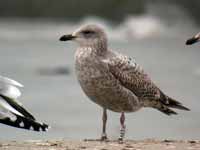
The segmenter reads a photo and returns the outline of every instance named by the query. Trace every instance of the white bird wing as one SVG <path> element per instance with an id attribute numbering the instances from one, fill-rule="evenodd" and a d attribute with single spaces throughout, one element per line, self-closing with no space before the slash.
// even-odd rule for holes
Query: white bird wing
<path id="1" fill-rule="evenodd" d="M 6 77 L 0 76 L 0 83 L 8 84 L 19 87 L 24 87 L 22 84 L 16 81 Z"/>
<path id="2" fill-rule="evenodd" d="M 11 107 L 10 109 L 10 106 L 8 104 L 7 105 L 1 97 L 0 100 L 0 120 L 3 119 L 9 118 L 11 121 L 15 121 L 17 118 L 12 112 L 12 111 L 17 113 L 18 115 L 19 113 L 20 112 L 16 112 L 16 110 Z M 20 115 L 21 117 L 21 114 Z"/>
<path id="3" fill-rule="evenodd" d="M 35 118 L 24 108 L 23 108 L 22 104 L 18 101 L 17 100 L 17 99 L 21 94 L 20 90 L 16 87 L 23 87 L 23 85 L 19 83 L 18 82 L 8 78 L 0 76 L 0 100 L 1 106 L 13 113 L 22 116 L 24 116 L 31 119 L 35 120 Z"/>
<path id="4" fill-rule="evenodd" d="M 0 97 L 0 111 L 5 112 L 3 113 L 8 112 L 9 112 L 9 111 L 15 114 L 17 114 L 21 116 L 23 116 L 23 115 L 10 105 L 8 105 L 10 104 L 6 102 L 4 98 Z"/>
<path id="5" fill-rule="evenodd" d="M 25 116 L 10 105 L 5 100 L 5 99 L 0 97 L 0 123 L 14 127 L 19 128 L 30 130 L 39 131 L 47 131 L 49 127 L 48 125 L 44 123 L 38 122 L 37 121 L 32 119 L 29 117 Z"/>
<path id="6" fill-rule="evenodd" d="M 5 96 L 9 97 L 13 99 L 16 99 L 21 96 L 21 92 L 20 91 L 17 87 L 23 87 L 23 85 L 19 83 L 18 82 L 8 78 L 0 76 L 0 94 L 4 95 Z"/>
<path id="7" fill-rule="evenodd" d="M 8 78 L 0 76 L 0 123 L 19 128 L 28 129 L 26 130 L 43 131 L 47 131 L 49 127 L 47 124 L 43 123 L 37 122 L 33 116 L 33 115 L 28 112 L 17 99 L 21 94 L 20 89 L 19 91 L 18 87 L 23 87 L 23 85 L 19 83 L 18 82 Z"/>

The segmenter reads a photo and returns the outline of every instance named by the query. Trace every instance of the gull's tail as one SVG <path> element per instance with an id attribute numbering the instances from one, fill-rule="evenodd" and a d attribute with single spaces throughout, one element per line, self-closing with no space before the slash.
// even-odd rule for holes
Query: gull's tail
<path id="1" fill-rule="evenodd" d="M 166 114 L 167 115 L 173 115 L 177 114 L 176 112 L 169 108 L 181 109 L 180 110 L 190 111 L 190 109 L 184 106 L 179 102 L 167 96 L 161 92 L 161 98 L 159 102 L 160 102 L 160 106 L 159 104 L 158 107 L 155 108 L 162 112 Z"/>
<path id="2" fill-rule="evenodd" d="M 164 106 L 165 104 L 168 108 L 169 107 L 182 110 L 189 111 L 190 111 L 190 109 L 184 106 L 179 102 L 167 96 L 167 103 L 164 103 Z"/>
<path id="3" fill-rule="evenodd" d="M 12 114 L 17 118 L 13 119 L 9 118 L 9 117 L 2 119 L 0 119 L 0 123 L 1 123 L 14 127 L 30 130 L 37 131 L 48 131 L 49 127 L 47 124 L 41 123 L 31 119 L 15 114 Z"/>

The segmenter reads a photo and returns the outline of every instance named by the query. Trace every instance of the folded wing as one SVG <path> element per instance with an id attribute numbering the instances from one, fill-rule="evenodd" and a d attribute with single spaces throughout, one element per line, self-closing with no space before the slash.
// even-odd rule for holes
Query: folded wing
<path id="1" fill-rule="evenodd" d="M 169 107 L 185 110 L 189 110 L 189 109 L 185 107 L 179 102 L 167 96 L 152 82 L 150 78 L 143 70 L 134 60 L 127 56 L 122 55 L 122 54 L 111 52 L 113 57 L 109 57 L 109 61 L 107 61 L 109 69 L 110 72 L 114 75 L 116 79 L 120 81 L 120 82 L 123 86 L 131 91 L 137 96 L 141 103 L 145 107 L 152 107 L 157 109 L 168 115 L 172 114 L 176 114 L 177 113 L 173 111 L 168 108 Z"/>

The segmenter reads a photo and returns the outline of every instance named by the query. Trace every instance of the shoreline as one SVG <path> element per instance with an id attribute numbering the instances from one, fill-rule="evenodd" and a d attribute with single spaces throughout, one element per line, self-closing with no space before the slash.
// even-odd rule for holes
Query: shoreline
<path id="1" fill-rule="evenodd" d="M 0 150 L 14 150 L 12 149 L 19 150 L 36 150 L 34 149 L 41 150 L 58 150 L 56 149 L 63 150 L 162 150 L 200 150 L 200 140 L 161 140 L 151 139 L 147 139 L 145 140 L 125 140 L 124 143 L 120 143 L 117 141 L 111 141 L 103 142 L 95 140 L 43 140 L 38 140 L 18 141 L 0 141 Z"/>

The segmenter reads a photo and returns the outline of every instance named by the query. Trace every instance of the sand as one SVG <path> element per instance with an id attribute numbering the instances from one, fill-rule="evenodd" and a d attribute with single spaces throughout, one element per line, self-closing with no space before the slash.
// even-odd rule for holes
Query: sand
<path id="1" fill-rule="evenodd" d="M 74 141 L 66 140 L 57 140 L 39 141 L 41 140 L 33 141 L 1 141 L 0 144 L 0 150 L 200 150 L 200 142 L 199 140 L 187 141 L 182 141 L 166 140 L 162 141 L 150 139 L 146 139 L 148 140 L 133 141 L 135 140 L 127 140 L 123 143 L 119 143 L 118 141 L 114 141 L 102 142 L 93 140 L 79 140 L 81 141 L 73 140 Z"/>

